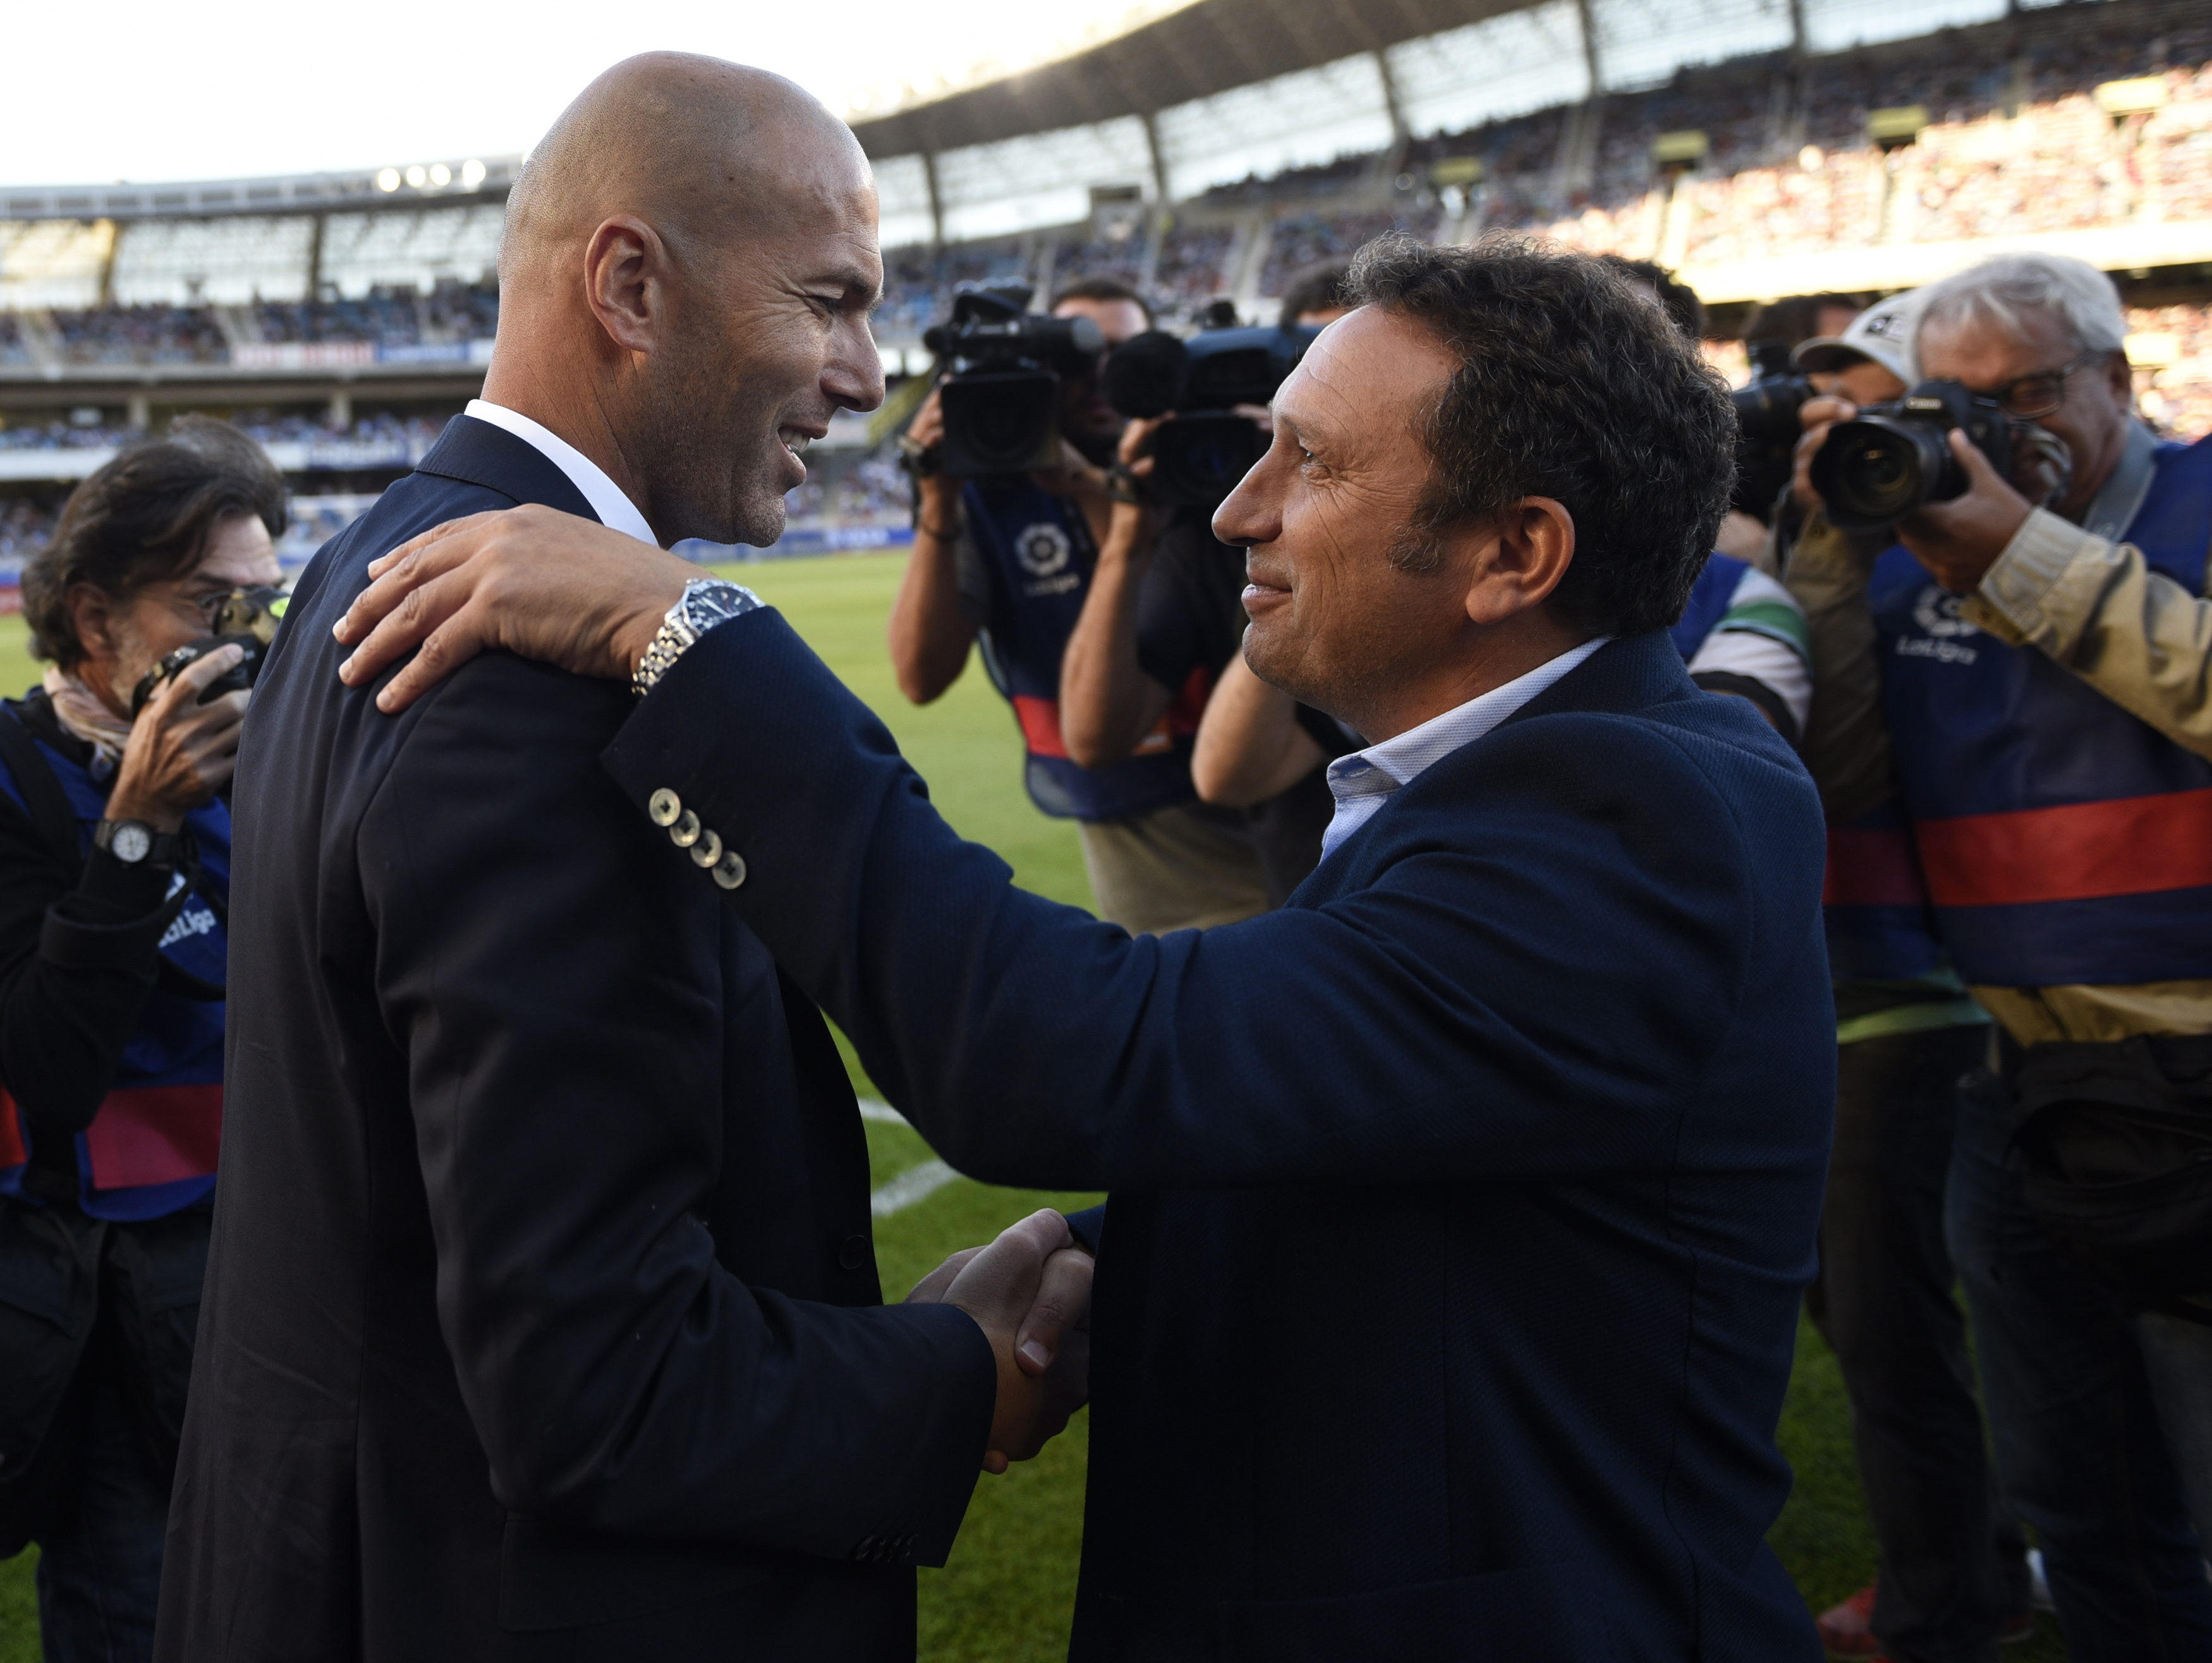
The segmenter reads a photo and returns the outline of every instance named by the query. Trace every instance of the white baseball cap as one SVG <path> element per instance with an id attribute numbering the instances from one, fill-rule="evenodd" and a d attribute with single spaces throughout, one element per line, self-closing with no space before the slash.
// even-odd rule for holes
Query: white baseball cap
<path id="1" fill-rule="evenodd" d="M 1923 290 L 1911 290 L 1899 294 L 1858 313 L 1839 336 L 1812 338 L 1799 344 L 1791 354 L 1792 367 L 1801 372 L 1822 373 L 1844 370 L 1856 361 L 1871 361 L 1882 366 L 1911 387 L 1920 380 L 1915 343 Z"/>

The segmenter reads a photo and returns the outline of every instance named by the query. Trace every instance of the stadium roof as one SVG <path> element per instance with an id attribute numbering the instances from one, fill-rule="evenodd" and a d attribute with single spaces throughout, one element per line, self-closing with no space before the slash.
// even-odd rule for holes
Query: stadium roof
<path id="1" fill-rule="evenodd" d="M 463 205 L 502 200 L 521 164 L 518 155 L 400 164 L 352 171 L 185 183 L 0 186 L 0 221 L 64 221 L 169 219 Z"/>
<path id="2" fill-rule="evenodd" d="M 1200 0 L 1195 3 L 1066 58 L 878 118 L 856 121 L 854 127 L 872 157 L 887 157 L 992 143 L 1055 128 L 1152 114 L 1192 100 L 1463 26 L 1528 6 L 1533 0 Z"/>

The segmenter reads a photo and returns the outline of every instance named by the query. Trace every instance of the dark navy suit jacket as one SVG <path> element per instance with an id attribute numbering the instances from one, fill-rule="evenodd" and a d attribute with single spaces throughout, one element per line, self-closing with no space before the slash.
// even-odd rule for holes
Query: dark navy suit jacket
<path id="1" fill-rule="evenodd" d="M 626 689 L 489 654 L 396 719 L 339 683 L 331 631 L 378 553 L 448 518 L 530 501 L 590 513 L 564 475 L 520 439 L 465 417 L 306 574 L 251 707 L 237 795 L 227 1111 L 211 1260 L 169 1537 L 158 1652 L 167 1660 L 750 1658 L 911 1660 L 915 1562 L 942 1563 L 972 1489 L 992 1418 L 996 1367 L 980 1328 L 951 1308 L 881 1308 L 870 1238 L 868 1160 L 849 1085 L 821 1019 L 685 857 L 623 798 L 598 762 L 632 705 Z"/>
<path id="2" fill-rule="evenodd" d="M 1765 1663 L 1819 1655 L 1806 1609 L 1764 1540 L 1790 1483 L 1773 1442 L 1820 1206 L 1833 1097 L 1832 1015 L 1819 913 L 1824 842 L 1816 793 L 1788 748 L 1744 702 L 1702 694 L 1663 633 L 1613 641 L 1500 726 L 1404 786 L 1275 913 L 1210 932 L 1136 938 L 1014 888 L 1004 862 L 950 832 L 884 730 L 770 610 L 724 624 L 687 653 L 627 724 L 606 760 L 635 808 L 670 787 L 750 864 L 732 907 L 855 1041 L 870 1073 L 957 1168 L 1001 1184 L 1111 1189 L 1096 1292 L 1093 1435 L 1076 1659 L 1660 1659 Z"/>

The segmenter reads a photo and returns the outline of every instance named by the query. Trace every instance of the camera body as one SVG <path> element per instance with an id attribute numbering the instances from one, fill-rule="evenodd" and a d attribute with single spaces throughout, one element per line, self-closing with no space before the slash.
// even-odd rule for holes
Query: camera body
<path id="1" fill-rule="evenodd" d="M 1795 448 L 1801 435 L 1800 410 L 1817 393 L 1804 375 L 1784 373 L 1764 375 L 1731 394 L 1739 429 L 1735 447 L 1736 480 L 1730 507 L 1765 522 L 1778 497 L 1793 476 Z"/>
<path id="2" fill-rule="evenodd" d="M 212 620 L 214 634 L 173 649 L 137 683 L 132 695 L 131 712 L 134 719 L 164 682 L 204 656 L 225 646 L 240 646 L 244 655 L 238 665 L 210 683 L 196 702 L 203 705 L 232 692 L 249 689 L 254 684 L 289 600 L 286 591 L 272 586 L 258 586 L 233 592 L 217 601 Z"/>
<path id="3" fill-rule="evenodd" d="M 2013 422 L 1992 399 L 1978 397 L 1958 381 L 1933 380 L 1922 383 L 1900 401 L 1868 407 L 1855 419 L 1836 424 L 1811 462 L 1810 476 L 1831 523 L 1847 533 L 1863 534 L 1887 531 L 1902 518 L 1929 503 L 1954 500 L 1970 489 L 1968 476 L 1948 447 L 1948 433 L 1962 430 L 2002 476 L 2010 476 L 2014 455 Z"/>
<path id="4" fill-rule="evenodd" d="M 1105 343 L 1096 320 L 1086 317 L 1056 319 L 1027 312 L 1027 288 L 966 290 L 956 297 L 951 319 L 926 331 L 923 341 L 949 372 L 939 391 L 945 432 L 939 464 L 945 473 L 966 478 L 1014 475 L 1057 468 L 1061 459 L 1059 404 L 1061 377 L 1088 372 Z"/>
<path id="5" fill-rule="evenodd" d="M 1155 465 L 1146 491 L 1152 501 L 1169 506 L 1212 508 L 1220 503 L 1268 448 L 1267 434 L 1258 422 L 1236 412 L 1236 405 L 1266 405 L 1321 331 L 1316 326 L 1210 328 L 1186 341 L 1165 331 L 1152 331 L 1123 343 L 1108 360 L 1103 385 L 1109 404 L 1123 416 L 1141 420 L 1176 413 L 1154 435 L 1152 452 Z"/>

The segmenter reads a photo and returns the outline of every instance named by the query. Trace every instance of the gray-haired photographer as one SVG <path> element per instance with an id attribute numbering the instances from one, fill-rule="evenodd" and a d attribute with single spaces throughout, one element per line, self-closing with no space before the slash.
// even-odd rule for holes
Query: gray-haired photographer
<path id="1" fill-rule="evenodd" d="M 51 661 L 43 684 L 0 713 L 0 1557 L 38 1542 L 40 1624 L 51 1663 L 149 1657 L 169 1498 L 207 1247 L 222 1111 L 229 813 L 220 794 L 231 780 L 251 678 L 281 607 L 271 538 L 285 524 L 283 483 L 264 453 L 226 423 L 187 416 L 166 438 L 134 446 L 94 473 L 72 495 L 52 540 L 23 573 L 24 607 L 36 652 Z"/>
<path id="2" fill-rule="evenodd" d="M 1999 1489 L 2037 1535 L 2069 1650 L 2076 1660 L 2207 1655 L 2212 1629 L 2201 1540 L 2212 1515 L 2212 604 L 2204 598 L 2212 523 L 2212 445 L 2164 443 L 2136 416 L 2122 309 L 2110 279 L 2080 259 L 2031 252 L 1992 258 L 1922 292 L 1915 344 L 1921 385 L 1889 405 L 1808 407 L 1799 489 L 1814 513 L 1788 568 L 1824 646 L 1808 756 L 1831 818 L 1830 901 L 1849 901 L 1867 938 L 1899 939 L 1923 915 L 1996 1029 L 1991 1069 L 1968 1077 L 1950 1147 L 1943 1235 L 1972 1311 Z M 1874 1628 L 1893 1656 L 1967 1655 L 1900 1645 L 1877 1605 Z"/>

